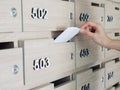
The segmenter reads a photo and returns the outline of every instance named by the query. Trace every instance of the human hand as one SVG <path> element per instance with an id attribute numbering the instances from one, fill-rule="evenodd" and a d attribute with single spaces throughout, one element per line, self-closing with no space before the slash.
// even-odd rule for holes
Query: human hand
<path id="1" fill-rule="evenodd" d="M 111 40 L 105 33 L 101 25 L 97 23 L 89 22 L 87 22 L 81 26 L 81 31 L 79 31 L 83 34 L 88 36 L 94 41 L 98 44 L 102 46 L 107 47 L 107 46 L 111 41 Z"/>

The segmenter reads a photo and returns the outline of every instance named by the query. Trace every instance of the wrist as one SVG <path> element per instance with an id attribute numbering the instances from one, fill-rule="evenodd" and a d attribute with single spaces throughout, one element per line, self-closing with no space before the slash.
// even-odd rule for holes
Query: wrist
<path id="1" fill-rule="evenodd" d="M 112 39 L 108 37 L 104 40 L 104 47 L 109 48 L 110 48 L 111 42 L 112 44 Z"/>

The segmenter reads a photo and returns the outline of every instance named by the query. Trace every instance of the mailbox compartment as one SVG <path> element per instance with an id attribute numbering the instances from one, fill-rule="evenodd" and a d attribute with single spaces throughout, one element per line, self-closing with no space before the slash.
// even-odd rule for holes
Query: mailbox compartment
<path id="1" fill-rule="evenodd" d="M 90 21 L 102 24 L 103 27 L 104 25 L 104 5 L 103 0 L 76 0 L 76 26 L 79 27 L 84 23 L 87 21 Z"/>
<path id="2" fill-rule="evenodd" d="M 79 35 L 75 38 L 76 46 L 76 68 L 80 69 L 81 67 L 83 69 L 87 67 L 88 69 L 89 66 L 98 64 L 104 61 L 104 51 L 103 47 L 99 46 L 96 44 L 91 40 L 90 39 L 85 37 L 80 34 L 81 35 Z"/>
<path id="3" fill-rule="evenodd" d="M 106 80 L 105 85 L 106 89 L 112 87 L 110 86 L 114 85 L 119 82 L 120 78 L 120 74 L 119 70 L 120 66 L 120 62 L 119 59 L 114 60 L 110 61 L 105 64 L 105 75 L 106 79 L 105 82 Z"/>
<path id="4" fill-rule="evenodd" d="M 13 48 L 11 49 L 6 49 L 0 50 L 0 59 L 1 57 L 0 64 L 0 72 L 1 70 L 0 75 L 0 90 L 23 90 L 23 64 L 22 60 L 23 62 L 22 58 L 23 60 L 22 53 L 22 49 L 20 48 Z"/>
<path id="5" fill-rule="evenodd" d="M 119 17 L 120 13 L 120 5 L 116 3 L 108 1 L 106 1 L 105 8 L 105 27 L 107 30 L 105 31 L 109 32 L 113 30 L 111 29 L 119 29 L 120 27 L 120 15 Z"/>
<path id="6" fill-rule="evenodd" d="M 45 84 L 53 81 L 66 76 L 72 74 L 74 72 L 75 66 L 74 53 L 75 51 L 74 44 L 73 42 L 65 43 L 54 43 L 54 40 L 52 39 L 37 39 L 35 40 L 27 40 L 21 41 L 19 42 L 19 46 L 22 46 L 24 51 L 24 68 L 25 78 L 25 82 L 24 82 L 27 88 L 30 88 Z"/>
<path id="7" fill-rule="evenodd" d="M 80 73 L 77 73 L 77 77 L 76 75 L 77 81 L 77 90 L 104 90 L 104 69 L 100 69 L 100 70 L 93 72 L 91 69 Z"/>
<path id="8" fill-rule="evenodd" d="M 11 2 L 8 0 L 3 0 L 5 1 L 0 1 L 0 32 L 18 32 L 22 31 L 21 18 L 21 0 L 16 0 L 18 1 L 14 0 Z"/>
<path id="9" fill-rule="evenodd" d="M 68 27 L 70 26 L 74 26 L 74 2 L 70 2 L 69 0 L 52 0 L 54 1 L 48 0 L 43 0 L 45 1 L 37 0 L 38 1 L 30 0 L 23 0 L 23 17 L 24 31 L 49 31 L 47 30 L 52 31 L 63 30 Z M 28 3 L 29 1 L 29 5 Z"/>

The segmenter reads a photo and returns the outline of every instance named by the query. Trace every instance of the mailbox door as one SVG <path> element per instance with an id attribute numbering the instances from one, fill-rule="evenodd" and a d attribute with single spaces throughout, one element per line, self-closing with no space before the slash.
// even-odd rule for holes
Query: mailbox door
<path id="1" fill-rule="evenodd" d="M 75 66 L 74 53 L 74 43 L 70 42 L 71 43 L 62 43 L 60 44 L 54 43 L 53 39 L 40 39 L 38 40 L 27 40 L 23 41 L 24 55 L 25 74 L 25 83 L 26 87 L 30 88 L 39 85 L 45 84 L 53 81 L 66 76 L 72 74 L 74 71 Z"/>
<path id="2" fill-rule="evenodd" d="M 104 62 L 104 51 L 102 47 L 97 45 L 98 44 L 96 44 L 91 40 L 88 38 L 84 38 L 80 35 L 78 36 L 77 36 L 75 40 L 76 44 L 76 68 L 86 67 L 85 68 L 87 67 L 88 69 L 89 66 L 101 63 L 103 60 Z"/>
<path id="3" fill-rule="evenodd" d="M 69 1 L 57 0 L 43 0 L 45 1 L 39 0 L 36 1 L 32 0 L 24 0 L 23 3 L 23 17 L 24 31 L 49 31 L 47 30 L 52 31 L 63 30 L 68 27 L 70 26 L 74 26 L 74 3 Z M 29 1 L 29 5 L 28 3 Z"/>
<path id="4" fill-rule="evenodd" d="M 78 26 L 80 26 L 87 21 L 93 21 L 91 22 L 101 23 L 103 27 L 104 25 L 104 4 L 100 1 L 102 0 L 96 0 L 98 1 L 94 0 L 76 0 L 76 26 L 80 27 Z"/>
<path id="5" fill-rule="evenodd" d="M 1 57 L 0 69 L 1 73 L 0 71 L 0 90 L 24 90 L 22 89 L 23 87 L 23 64 L 22 60 L 23 62 L 22 57 L 23 59 L 22 54 L 22 49 L 20 48 L 16 48 L 18 49 L 12 49 L 0 50 L 0 59 Z"/>

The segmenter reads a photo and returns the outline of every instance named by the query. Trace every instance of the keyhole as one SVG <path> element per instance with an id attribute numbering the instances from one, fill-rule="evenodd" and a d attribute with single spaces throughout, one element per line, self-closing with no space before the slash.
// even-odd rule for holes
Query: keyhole
<path id="1" fill-rule="evenodd" d="M 11 16 L 16 17 L 17 16 L 17 12 L 16 8 L 11 8 L 11 13 L 10 11 L 11 15 Z"/>
<path id="2" fill-rule="evenodd" d="M 16 74 L 18 73 L 19 69 L 18 65 L 14 65 L 12 69 L 13 74 L 17 75 Z"/>

